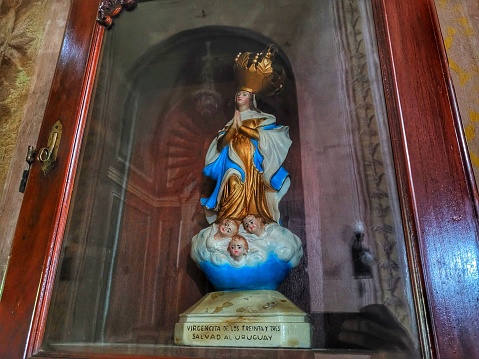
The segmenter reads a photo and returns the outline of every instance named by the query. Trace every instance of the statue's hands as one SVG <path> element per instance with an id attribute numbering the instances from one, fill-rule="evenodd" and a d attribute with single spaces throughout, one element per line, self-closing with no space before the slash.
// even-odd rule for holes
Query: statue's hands
<path id="1" fill-rule="evenodd" d="M 415 351 L 414 343 L 406 329 L 401 325 L 386 306 L 378 304 L 373 304 L 361 308 L 359 316 L 353 319 L 346 319 L 343 323 L 338 337 L 342 342 L 352 344 L 368 349 L 396 352 L 401 355 L 405 355 L 404 358 L 413 358 Z"/>
<path id="2" fill-rule="evenodd" d="M 236 110 L 233 119 L 233 125 L 232 123 L 233 128 L 238 129 L 240 128 L 242 123 L 241 118 L 241 116 L 239 110 Z"/>
<path id="3" fill-rule="evenodd" d="M 241 126 L 241 118 L 240 113 L 237 109 L 234 114 L 231 125 L 228 127 L 226 132 L 223 136 L 219 137 L 217 145 L 217 151 L 221 151 L 226 145 L 230 143 L 230 142 L 238 132 Z"/>
<path id="4" fill-rule="evenodd" d="M 240 112 L 237 109 L 233 118 L 233 122 L 231 128 L 233 130 L 235 130 L 245 136 L 251 139 L 259 140 L 260 137 L 257 129 L 248 127 L 242 123 Z"/>

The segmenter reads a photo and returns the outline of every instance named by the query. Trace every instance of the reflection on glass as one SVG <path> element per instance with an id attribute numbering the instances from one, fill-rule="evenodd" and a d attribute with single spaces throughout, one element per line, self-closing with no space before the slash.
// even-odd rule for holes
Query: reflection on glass
<path id="1" fill-rule="evenodd" d="M 217 130 L 233 117 L 235 86 L 232 74 L 233 57 L 240 51 L 262 51 L 267 44 L 275 43 L 288 80 L 282 93 L 258 105 L 265 112 L 271 113 L 289 128 L 293 144 L 284 165 L 293 178 L 292 185 L 280 204 L 282 224 L 303 239 L 304 258 L 278 289 L 312 317 L 315 348 L 367 348 L 378 350 L 414 351 L 418 341 L 391 154 L 369 2 L 360 0 L 302 1 L 245 1 L 234 3 L 202 1 L 141 1 L 135 10 L 121 15 L 106 34 L 101 63 L 83 144 L 44 341 L 45 350 L 98 350 L 129 351 L 122 344 L 131 344 L 140 351 L 144 348 L 174 348 L 173 330 L 179 315 L 212 289 L 190 257 L 191 238 L 207 225 L 199 199 L 211 190 L 202 174 L 206 151 Z M 375 332 L 375 342 L 355 334 L 371 329 L 394 334 L 396 343 Z"/>

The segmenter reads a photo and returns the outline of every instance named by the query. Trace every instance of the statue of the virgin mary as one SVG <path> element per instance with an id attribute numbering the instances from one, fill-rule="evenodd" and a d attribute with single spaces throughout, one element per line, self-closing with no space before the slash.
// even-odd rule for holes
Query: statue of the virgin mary
<path id="1" fill-rule="evenodd" d="M 209 225 L 192 238 L 191 256 L 205 274 L 217 291 L 208 294 L 192 307 L 182 314 L 175 328 L 175 343 L 183 345 L 265 347 L 309 347 L 311 343 L 311 328 L 306 314 L 280 293 L 275 290 L 293 267 L 297 266 L 303 254 L 301 240 L 281 224 L 278 203 L 290 187 L 289 173 L 282 166 L 291 145 L 287 126 L 276 125 L 276 117 L 258 110 L 255 98 L 273 94 L 282 88 L 285 77 L 283 69 L 276 70 L 273 66 L 273 59 L 276 54 L 276 47 L 269 45 L 264 52 L 256 54 L 241 53 L 235 58 L 234 73 L 238 86 L 235 98 L 236 108 L 234 116 L 217 135 L 212 142 L 207 153 L 203 173 L 215 182 L 214 190 L 210 196 L 201 199 L 201 204 L 206 208 Z M 275 328 L 274 333 L 266 332 L 265 328 Z"/>
<path id="2" fill-rule="evenodd" d="M 256 98 L 271 96 L 282 89 L 285 78 L 284 69 L 273 66 L 273 60 L 277 52 L 275 45 L 270 45 L 261 53 L 253 54 L 248 52 L 237 54 L 233 69 L 238 88 L 235 97 L 236 109 L 234 116 L 217 135 L 211 143 L 207 152 L 203 174 L 211 178 L 215 184 L 213 192 L 207 197 L 201 199 L 201 204 L 205 207 L 210 227 L 204 229 L 192 239 L 192 256 L 216 288 L 222 290 L 251 289 L 275 289 L 291 269 L 299 263 L 303 253 L 300 239 L 287 229 L 281 226 L 280 215 L 278 204 L 290 186 L 290 177 L 283 164 L 291 144 L 288 126 L 277 125 L 275 116 L 263 112 L 257 108 Z M 234 257 L 228 249 L 232 240 L 243 243 L 241 257 Z"/>
<path id="3" fill-rule="evenodd" d="M 283 69 L 275 70 L 271 64 L 276 52 L 275 46 L 269 45 L 264 52 L 253 57 L 250 53 L 239 53 L 235 60 L 234 73 L 237 84 L 237 92 L 235 97 L 236 109 L 234 116 L 218 134 L 212 142 L 206 156 L 206 164 L 203 173 L 215 181 L 214 191 L 209 197 L 201 199 L 201 203 L 208 211 L 208 222 L 218 222 L 227 218 L 240 221 L 247 215 L 258 215 L 268 222 L 280 222 L 278 203 L 289 188 L 290 183 L 289 174 L 282 166 L 291 145 L 288 127 L 277 125 L 275 116 L 262 112 L 257 107 L 255 99 L 272 95 L 282 89 L 285 76 Z"/>

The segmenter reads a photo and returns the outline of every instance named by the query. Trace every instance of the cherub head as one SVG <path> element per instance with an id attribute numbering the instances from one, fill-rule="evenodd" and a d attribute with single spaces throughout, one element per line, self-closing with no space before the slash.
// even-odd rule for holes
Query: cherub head
<path id="1" fill-rule="evenodd" d="M 218 235 L 222 238 L 231 238 L 238 233 L 239 226 L 238 222 L 235 221 L 231 219 L 224 219 L 218 223 Z"/>
<path id="2" fill-rule="evenodd" d="M 230 255 L 235 261 L 239 261 L 242 258 L 247 255 L 248 251 L 249 248 L 248 243 L 244 237 L 240 235 L 234 235 L 228 245 L 228 251 Z"/>
<path id="3" fill-rule="evenodd" d="M 254 214 L 250 214 L 243 218 L 243 226 L 245 230 L 249 233 L 254 234 L 257 236 L 261 236 L 264 232 L 265 224 L 263 218 L 255 215 Z"/>

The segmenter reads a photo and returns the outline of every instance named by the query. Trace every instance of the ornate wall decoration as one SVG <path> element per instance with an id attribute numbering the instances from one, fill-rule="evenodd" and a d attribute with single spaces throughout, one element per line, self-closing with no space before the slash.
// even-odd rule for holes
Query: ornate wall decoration
<path id="1" fill-rule="evenodd" d="M 106 27 L 109 27 L 113 25 L 113 18 L 119 15 L 123 9 L 130 10 L 136 7 L 138 1 L 134 0 L 103 0 L 99 6 L 97 20 L 100 24 Z"/>
<path id="2" fill-rule="evenodd" d="M 373 20 L 365 18 L 360 9 L 359 0 L 344 0 L 335 3 L 336 7 L 338 24 L 342 31 L 341 44 L 345 54 L 345 79 L 348 98 L 351 104 L 350 115 L 352 120 L 351 129 L 353 133 L 354 143 L 353 155 L 357 160 L 356 177 L 358 193 L 360 213 L 361 218 L 367 219 L 368 227 L 365 231 L 377 265 L 377 301 L 389 307 L 396 316 L 406 327 L 410 327 L 409 311 L 406 304 L 408 300 L 404 295 L 404 286 L 409 280 L 405 278 L 401 267 L 397 241 L 401 239 L 395 226 L 391 202 L 395 200 L 390 194 L 397 188 L 389 188 L 387 179 L 384 148 L 381 143 L 388 140 L 381 137 L 378 125 L 378 109 L 372 94 L 372 75 L 368 70 L 368 54 L 367 54 L 364 23 Z"/>

